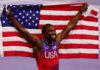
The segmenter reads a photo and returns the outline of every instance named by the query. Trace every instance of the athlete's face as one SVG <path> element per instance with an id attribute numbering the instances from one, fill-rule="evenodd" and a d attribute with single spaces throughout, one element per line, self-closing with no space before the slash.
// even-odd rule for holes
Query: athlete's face
<path id="1" fill-rule="evenodd" d="M 55 40 L 56 36 L 56 32 L 54 27 L 52 26 L 48 26 L 46 29 L 45 35 L 44 35 L 47 39 L 51 40 Z"/>

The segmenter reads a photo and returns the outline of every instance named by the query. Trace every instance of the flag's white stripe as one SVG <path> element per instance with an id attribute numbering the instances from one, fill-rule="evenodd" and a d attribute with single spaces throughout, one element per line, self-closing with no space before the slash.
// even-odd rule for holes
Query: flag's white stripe
<path id="1" fill-rule="evenodd" d="M 5 37 L 4 36 L 3 41 L 18 41 L 27 42 L 25 39 L 17 36 L 12 36 L 14 37 Z"/>
<path id="2" fill-rule="evenodd" d="M 89 35 L 93 35 L 98 36 L 99 34 L 99 32 L 98 31 L 90 30 L 85 30 L 81 29 L 83 30 L 71 30 L 69 34 L 82 34 Z"/>
<path id="3" fill-rule="evenodd" d="M 74 44 L 72 43 L 77 44 L 97 44 L 95 45 L 99 44 L 99 41 L 97 40 L 83 39 L 64 39 L 64 41 L 63 39 L 61 43 L 64 44 Z"/>
<path id="4" fill-rule="evenodd" d="M 40 24 L 43 25 L 47 24 L 48 23 L 54 25 L 67 25 L 69 21 L 57 20 L 40 20 Z M 94 22 L 90 21 L 81 20 L 79 21 L 78 21 L 77 25 L 84 25 L 89 26 L 98 27 L 98 22 Z"/>
<path id="5" fill-rule="evenodd" d="M 58 16 L 56 15 L 61 16 L 66 16 L 70 15 L 74 15 L 79 11 L 63 11 L 59 10 L 61 11 L 49 10 L 41 10 L 40 14 L 43 15 L 54 15 Z"/>
<path id="6" fill-rule="evenodd" d="M 99 41 L 97 40 L 85 39 L 64 39 L 64 41 L 63 39 L 61 43 L 64 44 L 73 44 L 71 43 L 76 44 L 99 44 Z M 27 42 L 25 39 L 15 36 L 11 37 L 5 37 L 4 36 L 3 41 L 18 41 Z"/>
<path id="7" fill-rule="evenodd" d="M 83 29 L 80 29 L 76 30 L 71 30 L 69 34 L 80 34 L 93 35 L 97 35 L 98 37 L 99 33 L 100 32 L 93 30 L 87 30 Z M 3 27 L 3 32 L 18 32 L 15 28 L 11 27 Z M 27 29 L 30 33 L 35 34 L 41 34 L 41 29 Z M 63 30 L 56 30 L 57 33 L 61 32 Z"/>
<path id="8" fill-rule="evenodd" d="M 73 54 L 77 53 L 75 54 L 79 53 L 83 53 L 94 54 L 98 54 L 99 53 L 98 49 L 83 49 L 77 48 L 79 49 L 74 48 L 76 49 L 59 49 L 59 53 L 62 54 Z"/>
<path id="9" fill-rule="evenodd" d="M 79 47 L 78 49 L 74 48 L 76 49 L 59 49 L 59 53 L 62 54 L 72 54 L 73 52 L 73 54 L 77 53 L 81 53 L 78 51 L 80 51 Z"/>
<path id="10" fill-rule="evenodd" d="M 21 51 L 28 52 L 32 53 L 33 52 L 32 48 L 21 46 L 5 46 L 3 47 L 4 51 Z"/>
<path id="11" fill-rule="evenodd" d="M 79 29 L 77 30 L 71 30 L 69 34 L 79 34 L 84 35 L 82 34 L 89 35 L 93 35 L 98 36 L 99 34 L 99 32 L 98 31 L 90 30 L 86 30 L 80 29 L 82 30 Z M 59 33 L 63 30 L 57 30 L 57 33 Z"/>
<path id="12" fill-rule="evenodd" d="M 18 32 L 18 30 L 17 30 L 13 27 L 1 27 L 4 29 L 1 31 L 6 32 Z"/>
<path id="13" fill-rule="evenodd" d="M 69 20 L 64 21 L 66 20 L 62 21 L 64 20 L 40 20 L 40 24 L 42 25 L 49 24 L 47 23 L 54 25 L 67 25 L 69 21 Z"/>
<path id="14" fill-rule="evenodd" d="M 97 49 L 86 49 L 80 48 L 80 53 L 86 53 L 90 54 L 88 53 L 93 54 L 98 54 L 99 52 L 99 50 Z"/>

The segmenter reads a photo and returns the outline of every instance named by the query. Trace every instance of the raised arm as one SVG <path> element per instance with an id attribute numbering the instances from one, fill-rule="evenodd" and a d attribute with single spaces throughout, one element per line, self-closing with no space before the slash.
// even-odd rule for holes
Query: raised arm
<path id="1" fill-rule="evenodd" d="M 36 47 L 34 47 L 34 46 L 37 46 L 37 50 L 39 50 L 40 51 L 42 46 L 41 40 L 37 36 L 34 35 L 32 35 L 16 20 L 16 18 L 12 15 L 12 11 L 11 8 L 9 6 L 8 9 L 7 8 L 6 15 L 13 25 L 15 26 L 16 29 L 19 31 L 19 33 L 21 33 L 27 41 L 30 42 L 33 45 L 33 49 L 35 49 Z M 35 51 L 35 50 L 34 51 Z"/>
<path id="2" fill-rule="evenodd" d="M 62 32 L 57 35 L 56 39 L 58 43 L 60 43 L 62 39 L 63 39 L 67 36 L 71 29 L 73 29 L 76 25 L 79 19 L 83 12 L 87 10 L 87 3 L 85 3 L 84 5 L 83 3 L 82 9 L 72 18 L 68 24 L 63 30 Z"/>

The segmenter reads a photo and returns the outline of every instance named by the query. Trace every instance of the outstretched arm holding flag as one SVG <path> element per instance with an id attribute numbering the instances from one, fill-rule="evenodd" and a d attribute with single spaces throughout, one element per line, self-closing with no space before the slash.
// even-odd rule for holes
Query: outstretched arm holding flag
<path id="1" fill-rule="evenodd" d="M 25 39 L 33 45 L 33 50 L 34 50 L 35 57 L 36 57 L 39 68 L 39 70 L 58 70 L 59 66 L 58 68 L 59 64 L 58 49 L 59 45 L 61 41 L 61 40 L 65 38 L 65 36 L 67 36 L 71 29 L 74 28 L 83 12 L 87 10 L 87 4 L 85 4 L 87 3 L 83 4 L 82 9 L 72 18 L 68 24 L 63 30 L 61 33 L 57 34 L 56 33 L 54 28 L 51 24 L 47 24 L 43 26 L 42 31 L 42 33 L 44 37 L 44 39 L 40 40 L 37 36 L 33 35 L 32 35 L 24 28 L 25 27 L 21 25 L 12 14 L 12 11 L 10 7 L 6 8 L 9 10 L 6 12 L 6 15 L 11 22 L 19 32 L 23 35 Z M 34 47 L 34 46 L 38 46 L 36 47 Z"/>
<path id="2" fill-rule="evenodd" d="M 58 37 L 57 40 L 60 44 L 60 42 L 61 40 L 65 38 L 72 28 L 73 29 L 76 25 L 77 23 L 80 18 L 80 17 L 84 11 L 85 12 L 87 9 L 87 3 L 85 4 L 83 4 L 82 9 L 72 18 L 68 24 L 63 30 L 63 31 L 56 36 Z"/>

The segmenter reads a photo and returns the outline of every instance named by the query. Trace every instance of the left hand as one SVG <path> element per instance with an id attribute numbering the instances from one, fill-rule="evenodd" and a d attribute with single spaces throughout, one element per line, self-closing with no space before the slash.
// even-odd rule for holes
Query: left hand
<path id="1" fill-rule="evenodd" d="M 86 3 L 84 3 L 81 10 L 80 10 L 82 13 L 86 11 L 88 7 L 88 4 Z"/>

